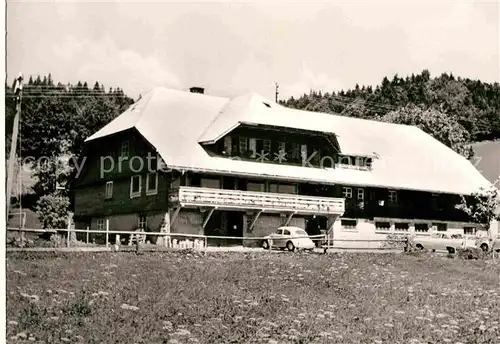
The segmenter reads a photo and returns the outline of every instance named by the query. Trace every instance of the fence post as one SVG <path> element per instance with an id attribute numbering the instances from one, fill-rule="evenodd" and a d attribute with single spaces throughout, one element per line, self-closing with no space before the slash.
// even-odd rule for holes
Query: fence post
<path id="1" fill-rule="evenodd" d="M 120 240 L 120 236 L 118 233 L 115 237 L 115 249 L 117 252 L 121 243 Z"/>
<path id="2" fill-rule="evenodd" d="M 70 234 L 71 224 L 71 220 L 69 216 L 68 215 L 67 224 L 67 246 L 69 249 L 70 245 Z"/>
<path id="3" fill-rule="evenodd" d="M 109 219 L 106 219 L 106 247 L 109 247 Z"/>
<path id="4" fill-rule="evenodd" d="M 89 226 L 87 226 L 86 229 L 87 230 L 86 235 L 86 244 L 89 244 L 89 233 L 90 235 L 89 230 Z"/>
<path id="5" fill-rule="evenodd" d="M 268 247 L 269 245 L 269 252 L 273 251 L 272 250 L 272 246 L 273 242 L 272 244 L 272 239 L 269 239 L 268 243 L 269 243 Z"/>
<path id="6" fill-rule="evenodd" d="M 206 236 L 204 236 L 204 245 L 206 250 L 208 247 L 208 242 L 207 244 L 208 241 Z"/>

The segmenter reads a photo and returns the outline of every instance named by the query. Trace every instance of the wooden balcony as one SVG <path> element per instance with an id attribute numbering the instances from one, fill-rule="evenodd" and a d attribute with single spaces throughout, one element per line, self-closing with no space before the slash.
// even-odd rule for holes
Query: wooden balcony
<path id="1" fill-rule="evenodd" d="M 257 192 L 233 190 L 204 188 L 198 187 L 181 187 L 170 191 L 170 201 L 173 206 L 191 208 L 216 208 L 220 210 L 232 210 L 236 211 L 255 210 L 279 213 L 283 212 L 307 215 L 342 215 L 344 212 L 344 198 L 338 198 L 315 197 L 290 194 Z"/>

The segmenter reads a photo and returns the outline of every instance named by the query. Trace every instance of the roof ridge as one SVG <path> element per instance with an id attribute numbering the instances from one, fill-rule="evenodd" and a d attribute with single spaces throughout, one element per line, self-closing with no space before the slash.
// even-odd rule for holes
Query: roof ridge
<path id="1" fill-rule="evenodd" d="M 162 87 L 156 87 L 151 90 L 151 91 L 147 93 L 148 98 L 146 100 L 145 98 L 145 103 L 141 109 L 139 111 L 140 113 L 138 118 L 133 126 L 133 127 L 137 129 L 137 126 L 139 123 L 143 118 L 145 111 L 144 111 L 148 106 L 152 99 L 158 91 L 158 90 L 164 88 Z"/>

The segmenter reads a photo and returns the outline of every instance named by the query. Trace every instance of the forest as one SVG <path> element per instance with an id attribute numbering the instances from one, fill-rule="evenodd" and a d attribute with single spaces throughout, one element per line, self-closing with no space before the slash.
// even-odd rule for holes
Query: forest
<path id="1" fill-rule="evenodd" d="M 441 121 L 451 123 L 455 126 L 462 128 L 467 137 L 467 141 L 475 142 L 489 140 L 500 139 L 500 86 L 497 82 L 492 84 L 466 78 L 456 77 L 452 74 L 445 74 L 432 78 L 428 70 L 423 70 L 420 74 L 403 77 L 395 75 L 391 79 L 384 77 L 380 84 L 375 87 L 355 85 L 354 89 L 326 92 L 322 90 L 311 90 L 309 94 L 305 94 L 297 98 L 293 97 L 280 102 L 285 106 L 303 110 L 323 112 L 368 119 L 380 120 L 388 115 L 384 120 L 410 124 L 414 124 L 415 120 L 412 116 L 395 115 L 403 108 L 408 109 L 420 109 L 422 113 L 432 112 L 445 118 Z"/>

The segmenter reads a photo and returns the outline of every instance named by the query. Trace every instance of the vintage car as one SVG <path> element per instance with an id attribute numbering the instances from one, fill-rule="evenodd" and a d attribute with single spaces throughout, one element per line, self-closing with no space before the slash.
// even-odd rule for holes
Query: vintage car
<path id="1" fill-rule="evenodd" d="M 276 231 L 268 236 L 266 236 L 262 242 L 262 247 L 265 249 L 269 249 L 270 245 L 273 247 L 283 249 L 288 249 L 289 251 L 293 251 L 296 249 L 302 249 L 313 250 L 315 246 L 314 242 L 309 238 L 307 232 L 303 229 L 298 227 L 288 226 L 282 226 L 284 227 L 279 227 Z"/>
<path id="2" fill-rule="evenodd" d="M 433 233 L 429 236 L 418 236 L 413 239 L 414 244 L 417 248 L 421 249 L 425 249 L 433 251 L 447 251 L 450 253 L 454 253 L 459 248 L 471 247 L 475 247 L 475 239 L 471 238 L 467 238 L 461 234 L 439 233 Z"/>
<path id="3" fill-rule="evenodd" d="M 480 248 L 481 250 L 485 252 L 489 252 L 491 250 L 498 252 L 500 252 L 500 235 L 498 235 L 498 236 L 494 238 L 486 237 L 479 238 L 476 243 L 476 247 Z"/>

